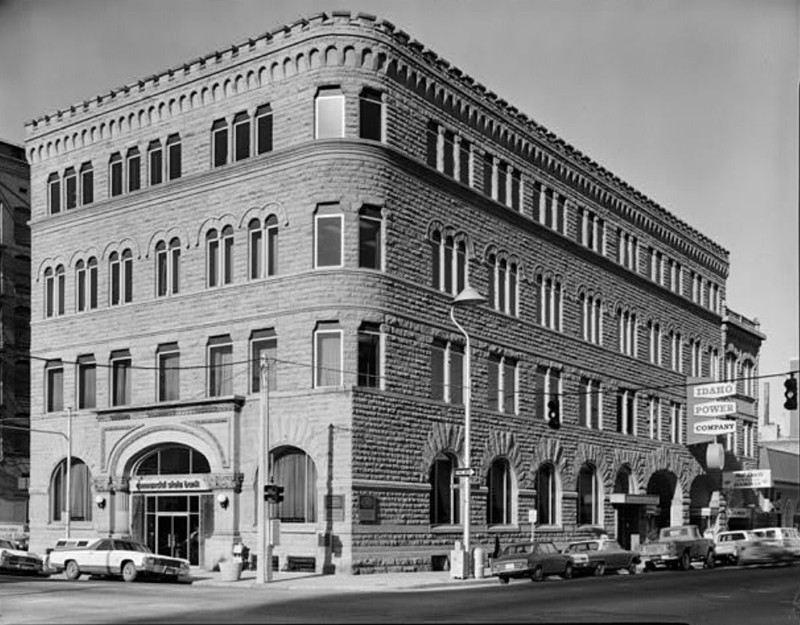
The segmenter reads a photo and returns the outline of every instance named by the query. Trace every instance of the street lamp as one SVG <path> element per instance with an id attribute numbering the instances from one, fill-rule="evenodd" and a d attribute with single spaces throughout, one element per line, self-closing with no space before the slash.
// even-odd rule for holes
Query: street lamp
<path id="1" fill-rule="evenodd" d="M 470 508 L 471 488 L 470 478 L 471 468 L 471 417 L 470 413 L 471 401 L 471 360 L 470 337 L 456 319 L 454 313 L 456 307 L 474 306 L 487 301 L 476 289 L 467 284 L 463 290 L 451 302 L 450 316 L 453 322 L 465 338 L 465 373 L 464 386 L 465 390 L 464 405 L 465 425 L 464 448 L 464 471 L 467 475 L 462 474 L 461 479 L 463 498 L 463 545 L 465 556 L 469 562 L 470 544 L 470 520 L 471 512 Z M 469 577 L 468 573 L 465 578 Z"/>

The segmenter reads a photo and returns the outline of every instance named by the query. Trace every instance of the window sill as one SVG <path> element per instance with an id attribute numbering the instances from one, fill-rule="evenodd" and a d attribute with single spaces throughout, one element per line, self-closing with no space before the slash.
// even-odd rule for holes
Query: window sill
<path id="1" fill-rule="evenodd" d="M 514 524 L 493 524 L 491 525 L 487 525 L 487 531 L 496 533 L 505 532 L 516 532 L 520 529 L 518 525 Z"/>
<path id="2" fill-rule="evenodd" d="M 431 525 L 431 533 L 436 534 L 438 533 L 441 534 L 459 532 L 463 532 L 463 526 L 460 524 L 442 524 L 438 525 Z"/>
<path id="3" fill-rule="evenodd" d="M 546 525 L 536 525 L 534 529 L 538 531 L 563 531 L 563 526 L 559 524 L 548 524 Z"/>

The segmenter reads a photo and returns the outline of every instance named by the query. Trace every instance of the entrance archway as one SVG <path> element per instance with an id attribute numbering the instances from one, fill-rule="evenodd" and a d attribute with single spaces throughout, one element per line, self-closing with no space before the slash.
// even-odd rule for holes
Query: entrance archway
<path id="1" fill-rule="evenodd" d="M 676 525 L 682 525 L 682 492 L 679 481 L 674 473 L 668 470 L 659 470 L 652 475 L 647 485 L 647 493 L 659 496 L 659 502 L 656 514 L 651 516 L 648 532 L 656 531 L 661 528 Z"/>
<path id="2" fill-rule="evenodd" d="M 696 525 L 702 533 L 714 524 L 718 512 L 718 508 L 713 510 L 711 508 L 714 492 L 719 490 L 711 476 L 704 474 L 696 477 L 692 482 L 690 490 L 690 523 Z"/>

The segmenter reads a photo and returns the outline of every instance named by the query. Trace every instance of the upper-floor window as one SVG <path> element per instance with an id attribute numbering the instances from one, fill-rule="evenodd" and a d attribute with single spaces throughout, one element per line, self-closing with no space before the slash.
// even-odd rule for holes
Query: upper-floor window
<path id="1" fill-rule="evenodd" d="M 514 316 L 518 316 L 518 277 L 517 264 L 502 258 L 498 260 L 497 255 L 491 253 L 488 257 L 489 271 L 489 300 L 495 309 Z"/>
<path id="2" fill-rule="evenodd" d="M 560 281 L 550 277 L 537 276 L 537 282 L 539 318 L 540 325 L 560 332 L 562 328 L 562 289 Z"/>
<path id="3" fill-rule="evenodd" d="M 679 444 L 683 442 L 683 429 L 682 425 L 683 417 L 683 409 L 682 405 L 676 402 L 671 402 L 670 409 L 670 442 Z"/>
<path id="4" fill-rule="evenodd" d="M 553 189 L 551 189 L 538 182 L 533 182 L 533 188 L 534 202 L 533 206 L 534 212 L 534 219 L 545 226 L 563 234 L 566 234 L 566 225 L 567 221 L 566 208 L 566 198 Z"/>
<path id="5" fill-rule="evenodd" d="M 560 401 L 562 393 L 562 378 L 560 370 L 552 367 L 544 366 L 540 366 L 536 368 L 535 379 L 535 398 L 536 414 L 541 415 L 542 420 L 549 421 L 547 405 L 552 400 Z"/>
<path id="6" fill-rule="evenodd" d="M 248 226 L 249 237 L 250 271 L 250 279 L 256 279 L 277 274 L 278 256 L 278 222 L 275 215 L 271 215 L 265 220 L 263 228 L 260 219 L 252 219 Z"/>
<path id="7" fill-rule="evenodd" d="M 517 362 L 509 357 L 492 356 L 488 359 L 487 398 L 487 408 L 491 410 L 515 414 L 519 411 L 517 407 L 518 387 Z"/>
<path id="8" fill-rule="evenodd" d="M 81 201 L 82 205 L 87 205 L 93 203 L 94 191 L 94 183 L 93 168 L 91 162 L 82 163 L 80 170 L 81 186 Z"/>
<path id="9" fill-rule="evenodd" d="M 693 377 L 698 377 L 701 375 L 702 359 L 700 342 L 695 339 L 689 339 L 690 359 L 690 375 Z"/>
<path id="10" fill-rule="evenodd" d="M 234 161 L 242 160 L 250 157 L 250 138 L 251 134 L 250 125 L 250 118 L 246 112 L 241 112 L 234 117 L 233 124 L 233 151 Z"/>
<path id="11" fill-rule="evenodd" d="M 599 430 L 603 428 L 602 415 L 602 397 L 601 386 L 599 381 L 581 377 L 579 389 L 579 418 L 580 424 L 588 428 Z"/>
<path id="12" fill-rule="evenodd" d="M 511 524 L 513 508 L 513 483 L 510 462 L 505 458 L 497 458 L 490 465 L 486 480 L 487 492 L 487 524 Z"/>
<path id="13" fill-rule="evenodd" d="M 359 329 L 358 334 L 358 372 L 357 385 L 364 387 L 382 387 L 381 373 L 382 369 L 381 362 L 382 351 L 381 347 L 382 343 L 380 328 L 378 324 L 364 322 Z"/>
<path id="14" fill-rule="evenodd" d="M 110 358 L 111 374 L 111 404 L 114 406 L 122 406 L 131 404 L 131 388 L 132 360 L 129 350 L 119 350 L 112 353 Z"/>
<path id="15" fill-rule="evenodd" d="M 484 193 L 500 203 L 520 212 L 522 204 L 522 185 L 520 172 L 507 162 L 486 152 L 484 156 Z"/>
<path id="16" fill-rule="evenodd" d="M 180 284 L 180 258 L 181 252 L 179 239 L 173 237 L 168 244 L 163 240 L 158 242 L 156 246 L 156 292 L 157 296 L 164 296 L 178 293 Z"/>
<path id="17" fill-rule="evenodd" d="M 639 247 L 639 243 L 636 237 L 621 229 L 618 229 L 617 245 L 618 259 L 618 263 L 629 269 L 636 271 L 638 267 Z"/>
<path id="18" fill-rule="evenodd" d="M 49 266 L 44 273 L 44 288 L 45 286 L 44 300 L 45 316 L 49 318 L 56 315 L 60 316 L 65 313 L 65 271 L 63 265 L 58 265 L 54 270 Z"/>
<path id="19" fill-rule="evenodd" d="M 364 206 L 359 213 L 359 267 L 380 270 L 382 269 L 382 220 L 380 208 L 371 206 Z"/>
<path id="20" fill-rule="evenodd" d="M 268 390 L 277 390 L 277 337 L 273 328 L 261 330 L 253 331 L 250 338 L 250 361 L 251 375 L 250 392 L 255 393 L 260 392 L 262 385 L 262 356 L 265 361 L 266 369 L 264 381 L 268 384 Z"/>
<path id="21" fill-rule="evenodd" d="M 120 195 L 123 191 L 123 179 L 124 177 L 122 156 L 118 153 L 114 153 L 111 157 L 109 163 L 109 172 L 110 196 L 113 197 Z"/>
<path id="22" fill-rule="evenodd" d="M 97 308 L 98 298 L 98 266 L 96 257 L 90 257 L 86 262 L 79 260 L 76 264 L 76 305 L 78 313 L 87 310 L 93 310 Z"/>
<path id="23" fill-rule="evenodd" d="M 233 346 L 230 336 L 225 335 L 210 338 L 207 348 L 208 370 L 208 397 L 227 396 L 233 394 Z"/>
<path id="24" fill-rule="evenodd" d="M 467 185 L 474 185 L 473 174 L 473 153 L 472 144 L 468 140 L 454 132 L 447 129 L 436 122 L 432 121 L 428 123 L 427 134 L 428 145 L 427 150 L 427 161 L 429 165 Z"/>
<path id="25" fill-rule="evenodd" d="M 209 230 L 206 236 L 207 258 L 207 286 L 210 288 L 233 283 L 233 246 L 234 242 L 232 226 L 228 225 L 223 228 L 220 236 L 216 229 Z"/>
<path id="26" fill-rule="evenodd" d="M 45 404 L 46 412 L 57 412 L 62 411 L 64 407 L 63 394 L 63 365 L 61 360 L 55 360 L 53 361 L 48 361 L 45 366 Z"/>
<path id="27" fill-rule="evenodd" d="M 128 183 L 127 190 L 129 193 L 140 189 L 141 183 L 141 159 L 138 149 L 134 147 L 128 150 L 126 157 L 127 183 Z"/>
<path id="28" fill-rule="evenodd" d="M 617 313 L 619 345 L 619 349 L 622 354 L 635 357 L 638 356 L 638 328 L 636 314 L 625 310 L 619 309 Z"/>
<path id="29" fill-rule="evenodd" d="M 163 151 L 161 142 L 157 140 L 154 140 L 149 143 L 148 150 L 148 165 L 149 183 L 151 186 L 161 184 L 163 181 Z"/>
<path id="30" fill-rule="evenodd" d="M 384 141 L 384 128 L 382 95 L 379 91 L 369 88 L 364 88 L 360 94 L 359 105 L 359 137 L 363 139 L 368 139 L 378 141 Z"/>
<path id="31" fill-rule="evenodd" d="M 344 137 L 344 119 L 345 99 L 340 87 L 319 87 L 315 100 L 315 135 L 316 139 L 331 138 L 339 138 Z"/>
<path id="32" fill-rule="evenodd" d="M 256 144 L 256 150 L 259 155 L 272 151 L 273 147 L 273 115 L 272 110 L 269 104 L 261 105 L 256 111 L 255 116 Z"/>
<path id="33" fill-rule="evenodd" d="M 180 362 L 180 351 L 177 343 L 166 343 L 158 346 L 157 351 L 158 381 L 158 401 L 173 401 L 180 399 L 180 386 L 179 382 Z"/>
<path id="34" fill-rule="evenodd" d="M 661 430 L 662 426 L 661 405 L 661 401 L 659 397 L 652 396 L 649 401 L 649 434 L 651 439 L 662 440 L 662 435 Z"/>
<path id="35" fill-rule="evenodd" d="M 320 322 L 314 332 L 314 384 L 316 388 L 342 385 L 342 363 L 343 359 L 342 346 L 342 331 L 338 322 Z"/>
<path id="36" fill-rule="evenodd" d="M 168 137 L 166 142 L 167 156 L 167 174 L 168 180 L 174 180 L 180 178 L 182 174 L 182 151 L 180 134 L 173 134 Z"/>
<path id="37" fill-rule="evenodd" d="M 756 369 L 754 364 L 751 360 L 747 360 L 742 363 L 741 374 L 742 378 L 743 394 L 751 397 L 755 397 L 756 381 Z"/>
<path id="38" fill-rule="evenodd" d="M 660 324 L 656 322 L 648 322 L 649 338 L 648 344 L 649 348 L 649 362 L 653 364 L 660 365 L 662 364 L 662 333 Z"/>
<path id="39" fill-rule="evenodd" d="M 61 210 L 61 184 L 59 176 L 57 173 L 52 173 L 48 178 L 48 187 L 49 209 L 49 214 L 58 214 Z"/>
<path id="40" fill-rule="evenodd" d="M 636 435 L 637 410 L 636 394 L 634 390 L 626 389 L 619 389 L 617 392 L 617 432 L 633 435 Z"/>
<path id="41" fill-rule="evenodd" d="M 213 167 L 225 165 L 228 161 L 228 126 L 225 119 L 220 119 L 213 122 L 212 127 L 212 161 Z"/>
<path id="42" fill-rule="evenodd" d="M 132 301 L 133 287 L 133 276 L 132 253 L 130 249 L 126 249 L 120 254 L 116 251 L 111 254 L 109 258 L 110 278 L 110 302 L 111 306 Z"/>
<path id="43" fill-rule="evenodd" d="M 93 355 L 81 355 L 77 361 L 77 373 L 78 409 L 91 409 L 96 407 L 96 372 L 97 368 L 95 359 Z"/>
<path id="44" fill-rule="evenodd" d="M 458 345 L 449 342 L 435 341 L 431 347 L 431 398 L 437 400 L 448 402 L 454 404 L 463 404 L 464 400 L 464 370 L 463 349 Z"/>
<path id="45" fill-rule="evenodd" d="M 579 218 L 578 233 L 579 243 L 594 251 L 604 255 L 606 251 L 606 236 L 605 221 L 591 210 L 584 208 L 579 208 Z"/>
<path id="46" fill-rule="evenodd" d="M 315 267 L 343 267 L 343 250 L 344 240 L 343 217 L 339 204 L 327 204 L 318 206 L 315 216 Z"/>
<path id="47" fill-rule="evenodd" d="M 594 295 L 590 295 L 582 292 L 579 297 L 579 310 L 582 339 L 602 346 L 603 324 L 602 303 L 600 298 Z"/>
<path id="48" fill-rule="evenodd" d="M 74 168 L 70 167 L 65 171 L 64 178 L 65 205 L 67 210 L 77 207 L 78 197 L 78 178 Z"/>
<path id="49" fill-rule="evenodd" d="M 467 263 L 466 244 L 464 240 L 457 240 L 452 236 L 443 237 L 437 229 L 432 234 L 431 240 L 432 260 L 433 286 L 438 290 L 455 295 L 459 293 L 464 289 L 467 279 Z"/>

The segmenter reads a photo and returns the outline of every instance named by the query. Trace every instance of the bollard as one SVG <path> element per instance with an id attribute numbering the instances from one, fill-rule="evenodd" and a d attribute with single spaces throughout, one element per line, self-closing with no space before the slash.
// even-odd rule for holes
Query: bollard
<path id="1" fill-rule="evenodd" d="M 474 550 L 474 577 L 477 579 L 484 579 L 484 569 L 485 565 L 484 560 L 485 551 L 483 547 L 476 547 Z"/>

